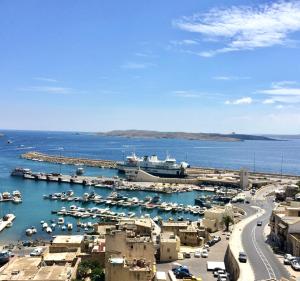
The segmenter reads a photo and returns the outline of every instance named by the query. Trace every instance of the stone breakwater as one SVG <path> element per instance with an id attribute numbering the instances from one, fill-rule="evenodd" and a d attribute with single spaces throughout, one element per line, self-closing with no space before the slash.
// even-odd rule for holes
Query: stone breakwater
<path id="1" fill-rule="evenodd" d="M 48 155 L 43 153 L 37 152 L 27 152 L 29 153 L 22 154 L 21 157 L 22 158 L 35 161 L 41 161 L 60 164 L 64 163 L 65 164 L 78 165 L 82 165 L 94 167 L 104 168 L 108 168 L 115 169 L 117 165 L 116 161 L 107 160 L 95 159 L 78 158 L 68 157 L 56 155 Z"/>

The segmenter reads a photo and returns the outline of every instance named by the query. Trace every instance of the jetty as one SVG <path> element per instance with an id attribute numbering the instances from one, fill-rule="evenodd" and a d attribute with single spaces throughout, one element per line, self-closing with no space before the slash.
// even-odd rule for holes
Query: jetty
<path id="1" fill-rule="evenodd" d="M 11 225 L 13 221 L 16 217 L 14 214 L 8 214 L 4 216 L 3 219 L 0 220 L 0 232 L 3 231 L 3 230 Z"/>
<path id="2" fill-rule="evenodd" d="M 57 155 L 49 155 L 42 153 L 33 151 L 21 155 L 21 158 L 35 161 L 46 162 L 54 163 L 59 164 L 80 165 L 90 166 L 92 167 L 107 168 L 112 169 L 116 168 L 117 164 L 117 162 L 116 161 L 108 160 L 94 159 L 80 158 L 68 157 Z"/>

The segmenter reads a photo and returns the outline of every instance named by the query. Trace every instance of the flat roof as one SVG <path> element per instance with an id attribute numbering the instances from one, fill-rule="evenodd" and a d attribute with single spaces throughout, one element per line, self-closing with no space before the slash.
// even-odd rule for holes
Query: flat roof
<path id="1" fill-rule="evenodd" d="M 45 255 L 44 260 L 47 261 L 52 261 L 56 262 L 60 261 L 71 262 L 76 258 L 76 253 L 72 252 L 63 252 L 59 253 L 49 253 Z"/>
<path id="2" fill-rule="evenodd" d="M 123 264 L 124 263 L 124 259 L 122 258 L 110 258 L 110 263 L 115 264 Z"/>
<path id="3" fill-rule="evenodd" d="M 59 235 L 55 237 L 53 241 L 53 244 L 65 244 L 69 243 L 76 244 L 80 244 L 83 240 L 83 235 Z"/>

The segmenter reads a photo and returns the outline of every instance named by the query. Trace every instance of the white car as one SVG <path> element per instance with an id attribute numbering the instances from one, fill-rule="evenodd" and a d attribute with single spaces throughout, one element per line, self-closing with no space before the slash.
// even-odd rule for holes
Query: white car
<path id="1" fill-rule="evenodd" d="M 207 249 L 203 249 L 201 253 L 201 257 L 203 258 L 207 258 L 208 257 L 208 253 Z"/>
<path id="2" fill-rule="evenodd" d="M 292 260 L 291 263 L 291 267 L 296 271 L 300 271 L 300 265 L 296 260 Z"/>
<path id="3" fill-rule="evenodd" d="M 194 256 L 196 258 L 202 257 L 201 256 L 201 252 L 200 251 L 195 251 Z"/>
<path id="4" fill-rule="evenodd" d="M 294 261 L 295 257 L 290 254 L 285 254 L 284 257 L 284 261 L 283 261 L 285 265 L 290 265 L 293 259 Z"/>
<path id="5" fill-rule="evenodd" d="M 30 254 L 30 256 L 40 256 L 42 254 L 43 250 L 43 248 L 39 247 L 37 248 L 35 248 Z"/>

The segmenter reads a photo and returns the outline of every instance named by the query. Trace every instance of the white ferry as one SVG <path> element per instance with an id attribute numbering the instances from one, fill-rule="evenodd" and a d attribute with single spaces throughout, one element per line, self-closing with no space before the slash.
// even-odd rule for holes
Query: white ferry
<path id="1" fill-rule="evenodd" d="M 156 155 L 140 157 L 133 153 L 131 156 L 127 156 L 125 161 L 117 163 L 117 168 L 120 172 L 124 172 L 124 173 L 128 170 L 137 168 L 143 170 L 148 173 L 154 175 L 164 177 L 186 177 L 186 170 L 189 166 L 189 164 L 185 162 L 177 163 L 175 158 L 171 158 L 167 155 L 166 160 L 159 160 Z"/>

